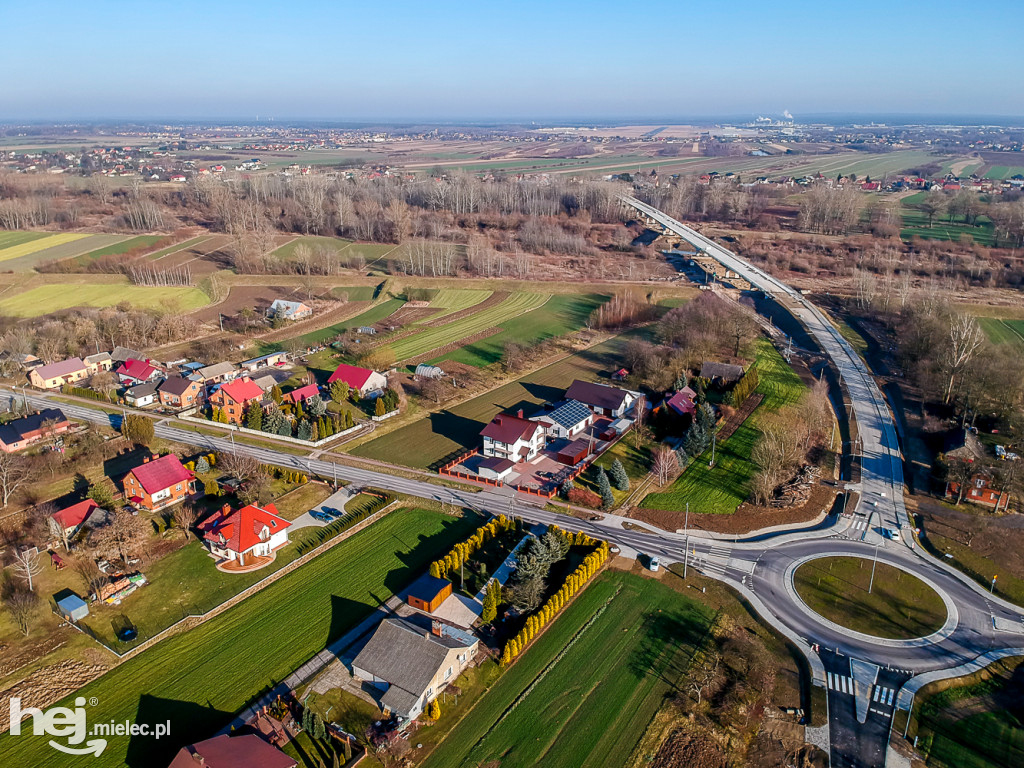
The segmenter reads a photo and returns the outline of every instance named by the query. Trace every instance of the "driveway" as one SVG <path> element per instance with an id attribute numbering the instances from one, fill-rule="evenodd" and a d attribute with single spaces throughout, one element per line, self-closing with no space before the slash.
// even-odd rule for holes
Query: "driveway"
<path id="1" fill-rule="evenodd" d="M 322 511 L 324 507 L 332 508 L 337 510 L 344 511 L 345 504 L 351 496 L 347 489 L 343 488 L 336 492 L 319 504 L 313 507 L 311 511 L 315 510 Z M 293 521 L 292 522 L 292 531 L 307 527 L 323 527 L 329 524 L 313 518 L 308 510 Z"/>

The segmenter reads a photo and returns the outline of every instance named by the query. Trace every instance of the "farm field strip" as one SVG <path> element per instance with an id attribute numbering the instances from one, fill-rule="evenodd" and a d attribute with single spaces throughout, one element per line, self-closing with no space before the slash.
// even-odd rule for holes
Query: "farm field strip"
<path id="1" fill-rule="evenodd" d="M 527 293 L 515 293 L 498 305 L 444 325 L 426 328 L 421 332 L 397 341 L 390 346 L 399 361 L 422 355 L 432 350 L 467 337 L 492 327 L 498 326 L 518 315 L 540 307 L 551 297 L 547 294 Z"/>
<path id="2" fill-rule="evenodd" d="M 703 639 L 710 624 L 712 612 L 656 581 L 624 573 L 607 572 L 598 577 L 503 675 L 427 759 L 425 768 L 445 768 L 497 761 L 505 768 L 551 765 L 569 768 L 623 766 L 668 693 L 684 674 L 695 645 Z"/>
<path id="3" fill-rule="evenodd" d="M 80 689 L 77 694 L 99 701 L 89 712 L 94 722 L 123 721 L 154 723 L 170 719 L 174 724 L 170 738 L 112 737 L 103 755 L 90 759 L 90 764 L 102 768 L 120 768 L 125 764 L 136 766 L 167 765 L 181 746 L 210 737 L 253 697 L 288 676 L 293 670 L 357 624 L 380 604 L 411 581 L 434 558 L 479 525 L 477 517 L 454 519 L 425 510 L 397 510 L 215 618 L 183 634 L 170 637 Z M 53 751 L 45 738 L 0 736 L 0 751 L 5 765 L 53 765 Z"/>
<path id="4" fill-rule="evenodd" d="M 443 312 L 429 319 L 435 322 L 455 313 L 477 305 L 486 300 L 494 292 L 486 290 L 442 288 L 431 302 L 429 306 L 442 308 Z"/>
<path id="5" fill-rule="evenodd" d="M 997 180 L 1002 180 L 1011 178 L 1017 175 L 1024 175 L 1024 167 L 1014 166 L 1005 166 L 997 165 L 992 167 L 985 173 L 985 178 Z"/>
<path id="6" fill-rule="evenodd" d="M 14 245 L 9 246 L 0 250 L 0 261 L 7 261 L 25 256 L 32 255 L 50 248 L 56 246 L 90 237 L 90 234 L 70 233 L 63 233 L 59 234 L 51 234 Z"/>
<path id="7" fill-rule="evenodd" d="M 203 243 L 213 238 L 213 234 L 208 236 L 205 235 L 192 238 L 180 243 L 175 244 L 147 255 L 146 258 L 152 260 L 159 260 L 164 257 Z"/>
<path id="8" fill-rule="evenodd" d="M 303 343 L 311 345 L 321 343 L 349 329 L 364 326 L 369 326 L 384 319 L 398 310 L 406 303 L 403 299 L 388 299 L 377 304 L 363 312 L 333 325 L 304 334 L 298 337 Z"/>
<path id="9" fill-rule="evenodd" d="M 1012 344 L 1024 350 L 1024 321 L 1018 320 L 1010 320 L 987 317 L 978 318 L 979 323 L 991 342 L 995 344 Z"/>
<path id="10" fill-rule="evenodd" d="M 22 317 L 34 317 L 74 307 L 108 307 L 126 301 L 137 307 L 152 309 L 166 308 L 178 311 L 192 311 L 210 302 L 209 297 L 198 288 L 186 287 L 155 287 L 118 284 L 49 283 L 0 300 L 0 313 Z"/>
<path id="11" fill-rule="evenodd" d="M 26 231 L 0 231 L 0 250 L 47 237 L 53 233 Z"/>

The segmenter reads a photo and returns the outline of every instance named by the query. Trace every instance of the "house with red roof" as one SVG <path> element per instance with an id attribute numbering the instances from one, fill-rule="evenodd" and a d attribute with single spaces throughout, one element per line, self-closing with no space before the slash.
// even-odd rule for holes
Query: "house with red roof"
<path id="1" fill-rule="evenodd" d="M 147 457 L 142 464 L 129 471 L 123 482 L 125 498 L 134 506 L 152 511 L 178 503 L 195 491 L 195 475 L 183 466 L 176 455 L 169 454 L 152 460 Z"/>
<path id="2" fill-rule="evenodd" d="M 148 361 L 129 358 L 115 371 L 121 384 L 129 387 L 144 383 L 150 382 L 161 377 L 160 371 Z"/>
<path id="3" fill-rule="evenodd" d="M 343 381 L 348 384 L 351 389 L 357 391 L 360 397 L 367 397 L 376 392 L 383 391 L 387 385 L 387 380 L 383 375 L 370 369 L 342 364 L 331 374 L 328 380 L 328 384 L 332 384 L 336 381 Z"/>
<path id="4" fill-rule="evenodd" d="M 263 740 L 257 734 L 249 733 L 236 735 L 224 734 L 181 748 L 171 763 L 169 768 L 256 768 L 296 768 L 297 762 L 279 749 Z"/>
<path id="5" fill-rule="evenodd" d="M 291 523 L 280 516 L 274 504 L 267 504 L 264 508 L 254 505 L 248 505 L 234 511 L 227 504 L 197 526 L 210 553 L 221 561 L 234 561 L 238 566 L 253 565 L 256 558 L 266 557 L 288 543 L 288 529 Z"/>
<path id="6" fill-rule="evenodd" d="M 60 527 L 64 534 L 65 538 L 69 539 L 74 535 L 90 516 L 94 510 L 100 507 L 93 499 L 88 499 L 56 512 L 49 517 Z"/>
<path id="7" fill-rule="evenodd" d="M 665 401 L 665 405 L 677 414 L 681 416 L 688 415 L 692 416 L 696 411 L 696 392 L 688 386 L 678 391 Z"/>
<path id="8" fill-rule="evenodd" d="M 509 460 L 515 463 L 534 458 L 544 446 L 546 429 L 544 423 L 523 418 L 523 413 L 521 409 L 516 415 L 506 414 L 498 414 L 481 432 L 483 439 L 483 456 Z"/>
<path id="9" fill-rule="evenodd" d="M 211 406 L 221 409 L 230 423 L 241 424 L 244 418 L 245 412 L 249 404 L 254 402 L 258 404 L 263 400 L 265 393 L 253 380 L 246 376 L 224 383 L 208 398 Z"/>
<path id="10" fill-rule="evenodd" d="M 292 404 L 303 403 L 312 397 L 320 394 L 318 385 L 314 383 L 293 390 L 283 395 L 283 400 Z"/>

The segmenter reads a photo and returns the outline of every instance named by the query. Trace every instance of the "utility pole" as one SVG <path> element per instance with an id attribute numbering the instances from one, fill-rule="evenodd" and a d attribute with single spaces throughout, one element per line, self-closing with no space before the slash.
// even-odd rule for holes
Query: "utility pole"
<path id="1" fill-rule="evenodd" d="M 684 546 L 684 573 L 683 575 L 684 581 L 687 577 L 687 571 L 689 551 L 688 536 L 688 518 L 689 504 L 687 501 L 686 506 L 686 510 L 684 526 L 685 543 Z"/>
<path id="2" fill-rule="evenodd" d="M 220 313 L 218 313 L 219 323 L 220 327 L 220 331 L 222 332 L 224 331 L 223 322 L 223 315 Z"/>
<path id="3" fill-rule="evenodd" d="M 875 573 L 875 568 L 877 563 L 878 543 L 876 543 L 874 553 L 873 563 L 871 576 L 869 584 L 869 588 L 868 593 L 871 594 L 873 587 L 873 580 Z"/>
<path id="4" fill-rule="evenodd" d="M 237 452 L 235 444 L 234 435 L 234 430 L 229 430 L 229 434 L 231 442 L 231 446 L 232 454 L 237 456 Z"/>

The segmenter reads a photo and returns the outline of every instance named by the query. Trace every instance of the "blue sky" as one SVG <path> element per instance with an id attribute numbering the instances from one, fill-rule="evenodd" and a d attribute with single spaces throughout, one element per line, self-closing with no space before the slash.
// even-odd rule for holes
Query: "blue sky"
<path id="1" fill-rule="evenodd" d="M 576 2 L 322 2 L 317 0 L 226 2 L 139 0 L 30 3 L 0 0 L 5 42 L 0 51 L 0 120 L 115 118 L 313 118 L 335 120 L 467 120 L 676 117 L 765 113 L 883 113 L 1024 115 L 1024 60 L 1019 49 L 1024 20 L 1024 1 L 977 0 L 967 4 L 944 1 L 769 2 Z"/>

